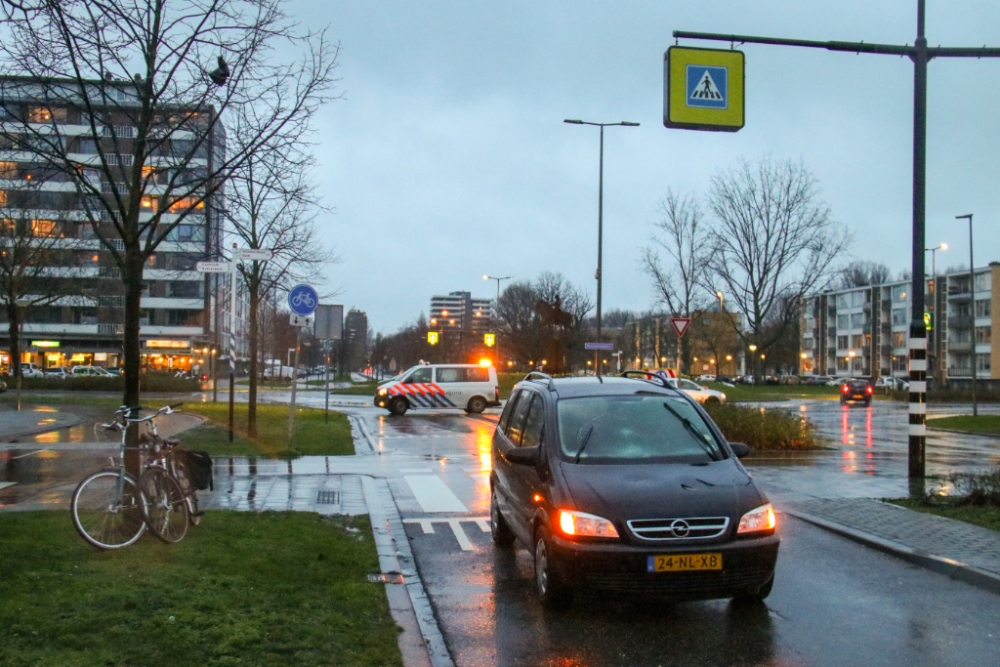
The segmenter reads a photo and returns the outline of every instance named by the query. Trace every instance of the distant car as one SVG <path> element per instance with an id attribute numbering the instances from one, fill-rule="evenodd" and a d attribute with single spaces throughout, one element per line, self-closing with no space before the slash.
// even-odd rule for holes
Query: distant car
<path id="1" fill-rule="evenodd" d="M 874 388 L 883 388 L 893 390 L 905 391 L 909 389 L 909 383 L 903 379 L 890 376 L 880 376 L 874 384 Z"/>
<path id="2" fill-rule="evenodd" d="M 55 366 L 45 369 L 44 374 L 45 378 L 55 378 L 64 379 L 70 377 L 70 374 L 67 368 L 62 366 Z"/>
<path id="3" fill-rule="evenodd" d="M 715 382 L 717 378 L 716 379 L 716 375 L 708 374 L 704 374 L 697 377 L 696 380 L 698 382 Z"/>
<path id="4" fill-rule="evenodd" d="M 850 402 L 861 402 L 870 407 L 873 393 L 873 387 L 866 379 L 847 379 L 842 383 L 840 392 L 840 401 L 843 406 Z"/>
<path id="5" fill-rule="evenodd" d="M 93 376 L 97 377 L 109 377 L 111 376 L 109 372 L 102 368 L 93 366 L 76 366 L 72 368 L 72 377 L 79 377 Z"/>
<path id="6" fill-rule="evenodd" d="M 0 381 L 0 393 L 2 393 L 6 391 L 7 390 L 7 386 L 5 382 L 1 380 Z"/>
<path id="7" fill-rule="evenodd" d="M 829 376 L 817 375 L 807 375 L 802 378 L 801 384 L 812 386 L 826 386 L 835 379 Z"/>
<path id="8" fill-rule="evenodd" d="M 704 387 L 690 380 L 666 377 L 661 372 L 656 373 L 671 387 L 682 391 L 699 403 L 704 404 L 717 404 L 726 402 L 726 395 L 722 392 Z"/>
<path id="9" fill-rule="evenodd" d="M 44 373 L 39 367 L 34 364 L 29 362 L 30 363 L 21 363 L 21 374 L 23 378 L 40 378 L 44 377 Z"/>

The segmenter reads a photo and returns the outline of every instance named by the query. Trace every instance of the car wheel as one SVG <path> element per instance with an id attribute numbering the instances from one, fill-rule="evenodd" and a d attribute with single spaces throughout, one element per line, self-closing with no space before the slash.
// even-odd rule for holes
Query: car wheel
<path id="1" fill-rule="evenodd" d="M 515 542 L 515 536 L 508 524 L 500 512 L 495 490 L 494 489 L 491 494 L 490 522 L 492 539 L 497 547 L 508 548 Z"/>
<path id="2" fill-rule="evenodd" d="M 405 398 L 398 396 L 388 402 L 388 408 L 391 414 L 398 416 L 404 415 L 408 409 L 408 403 Z"/>
<path id="3" fill-rule="evenodd" d="M 566 607 L 572 600 L 572 591 L 565 583 L 561 581 L 556 573 L 554 565 L 554 555 L 551 549 L 547 528 L 541 527 L 536 531 L 534 550 L 534 564 L 536 593 L 542 605 L 547 608 L 554 609 Z"/>
<path id="4" fill-rule="evenodd" d="M 770 580 L 755 590 L 745 591 L 735 597 L 734 600 L 740 603 L 756 603 L 761 602 L 768 597 L 772 590 L 774 581 L 773 573 Z"/>
<path id="5" fill-rule="evenodd" d="M 482 413 L 486 407 L 486 400 L 482 397 L 476 396 L 471 398 L 466 409 L 467 413 L 474 414 Z"/>

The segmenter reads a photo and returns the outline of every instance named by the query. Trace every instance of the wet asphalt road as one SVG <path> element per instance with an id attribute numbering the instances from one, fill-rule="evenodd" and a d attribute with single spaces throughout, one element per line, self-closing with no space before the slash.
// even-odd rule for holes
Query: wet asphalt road
<path id="1" fill-rule="evenodd" d="M 420 453 L 425 463 L 391 482 L 424 585 L 432 601 L 454 661 L 461 667 L 524 665 L 572 667 L 699 665 L 983 665 L 1000 663 L 999 596 L 947 579 L 828 533 L 780 513 L 782 542 L 774 591 L 764 604 L 746 607 L 722 601 L 675 604 L 584 593 L 567 612 L 545 612 L 534 599 L 531 556 L 521 544 L 512 553 L 495 550 L 487 530 L 489 449 L 495 415 L 480 419 L 453 413 L 412 412 L 401 418 L 390 418 L 380 411 L 357 410 L 381 450 Z M 812 497 L 895 496 L 906 495 L 906 406 L 878 403 L 873 408 L 843 407 L 832 401 L 810 401 L 803 404 L 767 405 L 765 409 L 804 410 L 830 442 L 831 450 L 803 457 L 759 457 L 748 466 L 780 510 L 783 501 Z M 933 436 L 928 472 L 988 467 L 1000 459 L 1000 441 L 947 434 Z M 468 511 L 427 512 L 406 480 L 415 476 L 439 477 Z"/>

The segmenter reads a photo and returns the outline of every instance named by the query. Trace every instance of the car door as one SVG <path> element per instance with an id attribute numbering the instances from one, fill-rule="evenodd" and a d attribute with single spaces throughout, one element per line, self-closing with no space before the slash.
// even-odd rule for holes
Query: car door
<path id="1" fill-rule="evenodd" d="M 545 498 L 539 473 L 539 466 L 516 464 L 508 468 L 510 496 L 508 500 L 511 510 L 511 526 L 524 542 L 530 544 L 531 538 L 531 526 L 536 504 L 534 496 L 539 493 Z M 545 417 L 544 398 L 536 392 L 524 391 L 512 415 L 508 430 L 513 438 L 512 445 L 519 448 L 541 448 Z"/>
<path id="2" fill-rule="evenodd" d="M 516 469 L 521 466 L 507 460 L 506 454 L 519 446 L 525 418 L 534 392 L 524 389 L 518 389 L 509 399 L 497 428 L 494 433 L 493 444 L 493 455 L 494 489 L 499 507 L 516 534 L 525 539 L 529 539 L 522 534 L 524 522 L 517 517 L 519 504 L 514 497 L 518 486 Z"/>
<path id="3" fill-rule="evenodd" d="M 464 407 L 467 402 L 463 395 L 465 369 L 460 367 L 438 366 L 434 370 L 435 376 L 434 380 L 436 396 L 442 407 Z"/>

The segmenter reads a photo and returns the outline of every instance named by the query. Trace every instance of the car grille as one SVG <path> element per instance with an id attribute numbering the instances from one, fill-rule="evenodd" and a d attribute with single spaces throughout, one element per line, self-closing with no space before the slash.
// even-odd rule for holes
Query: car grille
<path id="1" fill-rule="evenodd" d="M 729 517 L 699 517 L 695 518 L 647 519 L 627 521 L 628 527 L 637 538 L 650 541 L 695 540 L 715 538 L 724 535 L 729 525 Z"/>
<path id="2" fill-rule="evenodd" d="M 586 574 L 586 581 L 592 587 L 600 590 L 631 593 L 640 593 L 685 596 L 683 595 L 697 595 L 709 592 L 718 592 L 724 597 L 726 593 L 735 590 L 760 586 L 770 578 L 772 571 L 769 567 L 746 569 L 697 572 L 663 573 L 593 572 Z"/>

